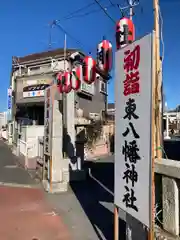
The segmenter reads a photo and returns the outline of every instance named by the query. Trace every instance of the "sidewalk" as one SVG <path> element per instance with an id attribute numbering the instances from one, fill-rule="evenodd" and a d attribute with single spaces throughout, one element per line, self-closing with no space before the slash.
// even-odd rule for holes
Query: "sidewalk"
<path id="1" fill-rule="evenodd" d="M 10 149 L 7 144 L 0 140 L 0 185 L 13 185 L 11 184 L 18 186 L 18 185 L 23 186 L 25 185 L 27 187 L 33 186 L 34 187 L 39 187 L 37 183 L 31 179 L 31 178 L 28 173 L 24 169 L 19 166 L 18 165 L 18 161 L 17 157 L 13 155 Z"/>
<path id="2" fill-rule="evenodd" d="M 20 167 L 16 165 L 17 159 L 6 144 L 0 141 L 0 213 L 1 211 L 0 220 L 0 239 L 5 240 L 93 240 L 109 240 L 113 239 L 113 203 L 114 177 L 114 156 L 106 156 L 100 159 L 90 161 L 87 165 L 91 168 L 92 175 L 101 183 L 107 188 L 104 188 L 96 181 L 89 176 L 86 181 L 77 183 L 71 183 L 71 187 L 68 192 L 59 194 L 49 194 L 44 192 L 39 184 L 32 180 L 26 171 Z M 167 235 L 161 230 L 156 230 L 158 240 L 169 240 L 176 239 Z M 125 234 L 126 230 L 124 222 L 120 220 L 119 224 L 120 232 L 120 240 L 126 240 Z M 144 239 L 137 236 L 137 239 Z"/>
<path id="3" fill-rule="evenodd" d="M 11 151 L 7 145 L 0 140 L 0 208 L 0 237 L 3 240 L 71 240 L 70 235 L 60 216 L 56 215 L 56 214 L 45 199 L 44 192 L 38 184 L 32 180 L 27 172 L 16 164 L 17 159 L 11 152 Z"/>

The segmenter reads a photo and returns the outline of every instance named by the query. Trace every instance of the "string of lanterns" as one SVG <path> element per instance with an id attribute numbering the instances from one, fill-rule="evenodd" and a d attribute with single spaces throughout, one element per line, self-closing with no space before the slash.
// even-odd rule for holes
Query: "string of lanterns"
<path id="1" fill-rule="evenodd" d="M 81 82 L 85 82 L 87 84 L 91 84 L 95 82 L 96 78 L 96 68 L 100 69 L 100 70 L 104 75 L 108 75 L 112 68 L 112 57 L 113 59 L 112 44 L 108 40 L 104 39 L 97 45 L 97 57 L 95 61 L 91 55 L 89 55 L 84 57 L 82 64 L 73 68 L 71 72 L 70 71 L 66 71 L 56 74 L 57 85 L 60 93 L 68 93 L 72 90 L 78 91 L 81 85 Z M 132 43 L 135 39 L 135 28 L 132 20 L 128 18 L 124 17 L 117 22 L 116 27 L 116 49 L 118 50 L 128 44 Z"/>

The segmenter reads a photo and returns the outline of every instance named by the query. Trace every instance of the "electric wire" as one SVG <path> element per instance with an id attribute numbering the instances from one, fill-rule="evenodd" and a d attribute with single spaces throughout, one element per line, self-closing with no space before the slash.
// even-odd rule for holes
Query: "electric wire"
<path id="1" fill-rule="evenodd" d="M 74 15 L 68 18 L 65 19 L 67 20 L 74 18 L 77 18 L 86 16 L 99 12 L 103 10 L 101 9 L 96 9 L 91 11 L 90 11 L 83 14 L 78 15 Z M 105 7 L 105 9 L 108 9 L 115 6 L 113 5 L 107 5 L 109 6 Z"/>
<path id="2" fill-rule="evenodd" d="M 114 4 L 111 0 L 107 0 L 111 3 L 111 6 L 118 9 L 118 11 L 119 9 L 122 15 L 123 15 L 123 13 L 121 9 L 119 8 L 119 4 L 115 3 Z"/>
<path id="3" fill-rule="evenodd" d="M 66 30 L 64 29 L 60 23 L 56 23 L 56 21 L 54 21 L 55 26 L 65 34 L 70 37 L 73 41 L 77 43 L 77 45 L 81 46 L 84 52 L 84 53 L 88 54 L 92 54 L 94 47 L 92 48 L 88 47 L 80 41 L 73 37 L 72 34 L 71 34 Z M 102 35 L 104 36 L 111 31 L 112 31 L 112 26 L 109 30 L 108 28 L 108 31 L 104 34 Z"/>
<path id="4" fill-rule="evenodd" d="M 52 25 L 48 26 L 50 27 L 49 30 L 49 34 L 48 47 L 50 50 L 52 47 Z"/>
<path id="5" fill-rule="evenodd" d="M 100 1 L 95 0 L 95 2 L 89 4 L 83 7 L 76 10 L 69 14 L 65 17 L 62 19 L 66 20 L 71 19 L 75 17 L 81 17 L 86 16 L 93 13 L 98 12 L 102 10 L 103 10 L 106 15 L 114 22 L 112 23 L 116 23 L 114 19 L 107 13 L 107 8 L 113 7 L 118 4 L 114 4 L 111 0 L 109 0 L 111 4 L 112 5 L 106 6 L 108 7 L 103 7 L 100 3 Z M 52 26 L 56 26 L 68 36 L 84 49 L 86 49 L 86 47 L 83 43 L 78 40 L 73 36 L 66 30 L 64 29 L 60 23 L 61 20 L 54 20 L 50 25 L 52 29 Z M 74 14 L 79 12 L 97 3 L 100 7 L 100 9 L 93 10 L 89 12 L 85 13 L 81 15 L 77 15 L 73 16 Z M 91 52 L 90 50 L 89 52 Z"/>
<path id="6" fill-rule="evenodd" d="M 114 23 L 116 23 L 116 21 L 109 15 L 107 11 L 98 0 L 93 0 L 98 4 L 96 5 L 100 5 L 99 6 L 103 11 L 108 18 Z"/>
<path id="7" fill-rule="evenodd" d="M 161 11 L 160 4 L 158 4 L 158 11 L 159 15 L 158 19 L 160 26 L 160 39 L 162 47 L 162 56 L 161 65 L 163 65 L 165 53 L 165 46 L 163 33 L 163 29 L 164 25 L 162 24 L 164 24 L 162 15 Z M 163 146 L 161 147 L 164 154 L 167 160 L 167 155 Z M 162 66 L 159 71 L 159 75 L 161 73 L 162 75 Z"/>
<path id="8" fill-rule="evenodd" d="M 53 23 L 56 27 L 57 27 L 68 36 L 73 40 L 80 46 L 84 49 L 88 48 L 85 46 L 85 44 L 84 44 L 80 41 L 78 40 L 66 30 L 65 30 L 59 22 L 58 23 L 56 19 Z"/>
<path id="9" fill-rule="evenodd" d="M 117 2 L 116 4 L 114 3 L 110 0 L 107 0 L 110 2 L 111 6 L 116 7 L 117 7 Z"/>
<path id="10" fill-rule="evenodd" d="M 110 18 L 113 23 L 117 23 L 116 22 L 109 14 L 108 15 L 107 8 L 110 8 L 112 6 L 117 6 L 118 8 L 118 4 L 115 4 L 110 0 L 109 1 L 111 5 L 107 7 L 103 7 L 99 0 L 94 0 L 95 2 L 89 4 L 74 11 L 67 15 L 63 18 L 62 19 L 66 20 L 70 19 L 74 17 L 80 17 L 91 14 L 92 13 L 97 12 L 103 10 L 103 11 L 109 19 Z M 60 23 L 61 20 L 55 20 L 50 24 L 49 41 L 49 48 L 51 48 L 52 44 L 52 27 L 55 26 L 56 26 L 63 32 L 73 40 L 84 49 L 88 49 L 87 48 L 83 43 L 78 40 L 73 36 L 66 30 L 64 29 Z M 81 15 L 77 16 L 72 16 L 75 14 L 88 8 L 92 6 L 97 3 L 100 8 L 100 10 L 96 9 L 98 10 L 91 11 Z M 90 50 L 89 52 L 91 52 Z"/>
<path id="11" fill-rule="evenodd" d="M 165 46 L 163 32 L 164 23 L 161 11 L 160 5 L 158 3 L 158 8 L 160 23 L 161 23 L 160 26 L 160 38 L 162 46 L 162 65 L 164 61 L 165 51 Z"/>
<path id="12" fill-rule="evenodd" d="M 86 5 L 85 6 L 78 9 L 68 14 L 62 18 L 56 21 L 58 21 L 58 22 L 69 19 L 73 18 L 74 15 L 91 7 L 92 6 L 93 6 L 97 3 L 93 2 L 91 3 L 90 3 Z M 99 0 L 101 1 L 103 0 Z"/>
<path id="13" fill-rule="evenodd" d="M 107 0 L 112 4 L 110 5 L 114 5 L 114 4 L 111 0 Z"/>
<path id="14" fill-rule="evenodd" d="M 93 2 L 88 4 L 87 5 L 76 10 L 68 14 L 60 20 L 58 21 L 65 20 L 73 15 L 82 11 L 96 4 Z"/>

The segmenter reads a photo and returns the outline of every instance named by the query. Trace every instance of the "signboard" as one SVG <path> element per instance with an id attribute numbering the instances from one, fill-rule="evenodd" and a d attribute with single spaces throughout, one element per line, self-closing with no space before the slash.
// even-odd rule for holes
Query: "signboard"
<path id="1" fill-rule="evenodd" d="M 80 92 L 81 91 L 84 93 L 91 94 L 89 95 L 94 95 L 95 91 L 95 88 L 94 83 L 90 84 L 84 83 L 86 82 L 81 82 Z"/>
<path id="2" fill-rule="evenodd" d="M 12 101 L 11 96 L 8 96 L 8 110 L 10 110 L 12 106 Z"/>
<path id="3" fill-rule="evenodd" d="M 23 81 L 23 85 L 24 87 L 28 86 L 37 85 L 48 84 L 49 85 L 54 81 L 51 79 L 32 79 L 30 80 L 25 80 Z"/>
<path id="4" fill-rule="evenodd" d="M 45 129 L 44 136 L 44 150 L 45 154 L 51 156 L 52 138 L 52 107 L 51 90 L 53 88 L 49 87 L 45 89 L 45 105 L 44 122 L 44 131 Z"/>
<path id="5" fill-rule="evenodd" d="M 50 85 L 46 84 L 40 84 L 36 85 L 33 85 L 27 86 L 23 88 L 23 96 L 24 98 L 29 97 L 37 97 L 44 96 L 44 90 Z"/>
<path id="6" fill-rule="evenodd" d="M 115 204 L 129 214 L 144 224 L 148 227 L 150 226 L 151 188 L 151 117 L 152 95 L 152 34 L 150 34 L 116 52 L 115 61 L 115 126 Z"/>
<path id="7" fill-rule="evenodd" d="M 37 97 L 44 96 L 45 95 L 44 90 L 40 90 L 42 91 L 35 91 L 23 92 L 23 98 L 33 97 Z"/>
<path id="8" fill-rule="evenodd" d="M 8 90 L 8 109 L 9 111 L 12 107 L 12 91 L 11 86 Z"/>

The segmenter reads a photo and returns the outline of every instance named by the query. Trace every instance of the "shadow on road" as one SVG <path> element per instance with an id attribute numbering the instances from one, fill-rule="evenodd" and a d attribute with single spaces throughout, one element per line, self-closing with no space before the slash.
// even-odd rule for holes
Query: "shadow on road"
<path id="1" fill-rule="evenodd" d="M 88 176 L 86 181 L 82 182 L 72 182 L 71 187 L 80 203 L 83 209 L 91 223 L 96 233 L 99 240 L 112 240 L 113 238 L 114 219 L 113 210 L 112 205 L 113 207 L 113 196 L 110 192 L 114 191 L 114 162 L 86 162 L 86 168 L 90 168 L 92 176 L 102 183 L 103 185 L 111 191 L 109 192 L 106 190 L 96 181 L 92 177 Z M 120 239 L 123 240 L 125 239 L 125 222 L 121 220 L 119 221 L 120 227 Z"/>

